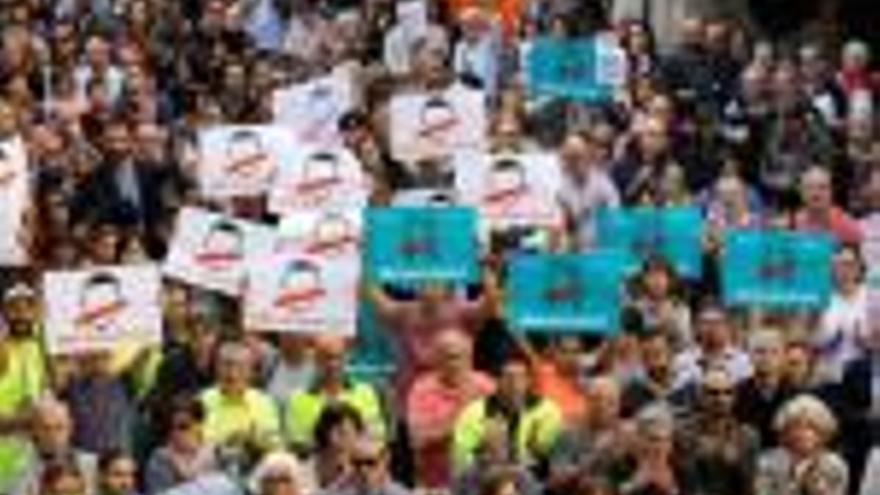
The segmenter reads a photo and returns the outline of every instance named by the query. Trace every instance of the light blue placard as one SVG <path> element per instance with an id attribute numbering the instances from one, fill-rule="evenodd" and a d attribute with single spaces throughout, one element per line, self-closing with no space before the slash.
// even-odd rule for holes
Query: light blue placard
<path id="1" fill-rule="evenodd" d="M 823 308 L 829 300 L 832 285 L 831 264 L 835 241 L 827 234 L 784 231 L 736 230 L 727 233 L 724 240 L 724 249 L 722 259 L 722 290 L 725 303 L 732 306 L 751 306 L 781 308 Z"/>
<path id="2" fill-rule="evenodd" d="M 510 260 L 506 290 L 506 315 L 512 327 L 519 331 L 546 333 L 587 333 L 609 335 L 616 333 L 619 328 L 620 300 L 624 275 L 624 258 L 620 252 L 597 251 L 592 253 L 559 255 L 539 254 L 517 255 Z"/>
<path id="3" fill-rule="evenodd" d="M 597 214 L 597 245 L 603 249 L 618 249 L 627 253 L 626 271 L 630 274 L 637 272 L 646 258 L 653 256 L 661 256 L 673 265 L 678 275 L 690 279 L 698 279 L 702 274 L 702 246 L 703 220 L 700 210 L 695 207 L 672 207 L 668 208 L 628 208 L 600 209 Z"/>
<path id="4" fill-rule="evenodd" d="M 412 284 L 425 282 L 474 283 L 479 277 L 476 213 L 472 208 L 403 207 L 399 208 L 377 208 L 369 210 L 367 216 L 367 270 L 373 279 L 382 283 Z"/>
<path id="5" fill-rule="evenodd" d="M 529 89 L 535 96 L 546 95 L 581 101 L 596 102 L 610 100 L 614 93 L 613 85 L 599 80 L 597 42 L 593 39 L 562 39 L 545 37 L 536 39 L 533 43 L 527 61 Z"/>

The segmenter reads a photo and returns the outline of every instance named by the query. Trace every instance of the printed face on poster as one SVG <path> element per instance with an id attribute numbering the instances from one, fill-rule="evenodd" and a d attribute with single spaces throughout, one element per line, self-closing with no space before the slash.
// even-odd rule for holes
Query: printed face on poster
<path id="1" fill-rule="evenodd" d="M 366 235 L 367 239 L 366 259 L 371 277 L 379 282 L 405 284 L 427 282 L 460 283 L 473 283 L 479 278 L 476 212 L 468 208 L 443 208 L 425 207 L 421 208 L 376 208 L 368 210 Z"/>
<path id="2" fill-rule="evenodd" d="M 27 263 L 27 253 L 22 242 L 24 237 L 24 216 L 29 204 L 28 169 L 26 152 L 23 140 L 18 136 L 9 139 L 0 141 L 0 204 L 4 205 L 0 213 L 0 266 L 19 266 Z"/>
<path id="3" fill-rule="evenodd" d="M 248 264 L 249 280 L 245 294 L 245 325 L 249 330 L 333 334 L 353 336 L 356 330 L 360 260 L 355 256 L 333 258 L 307 255 L 303 253 L 291 255 L 284 252 Z"/>
<path id="4" fill-rule="evenodd" d="M 200 160 L 200 182 L 202 193 L 208 198 L 225 198 L 241 196 L 259 196 L 267 192 L 278 168 L 284 158 L 286 149 L 295 145 L 289 133 L 278 127 L 264 126 L 218 126 L 204 129 L 199 134 Z"/>
<path id="5" fill-rule="evenodd" d="M 69 272 L 48 272 L 44 278 L 44 295 L 46 306 L 46 331 L 47 347 L 52 354 L 73 353 L 110 349 L 122 343 L 134 342 L 147 345 L 157 345 L 161 342 L 160 271 L 155 265 L 109 267 Z"/>
<path id="6" fill-rule="evenodd" d="M 482 150 L 486 148 L 486 119 L 484 93 L 456 87 L 437 95 L 415 94 L 397 96 L 391 100 L 391 147 L 395 158 L 408 163 L 415 163 L 424 160 L 435 160 L 451 157 L 455 151 L 466 149 Z"/>
<path id="7" fill-rule="evenodd" d="M 346 72 L 339 70 L 327 76 L 276 91 L 273 97 L 273 110 L 275 123 L 291 131 L 297 142 L 322 146 L 331 146 L 340 144 L 338 124 L 341 117 L 354 106 L 354 92 L 350 75 Z"/>
<path id="8" fill-rule="evenodd" d="M 830 236 L 819 233 L 749 230 L 735 230 L 727 233 L 724 240 L 722 262 L 722 291 L 725 303 L 734 306 L 748 306 L 782 308 L 823 308 L 830 297 L 832 284 L 831 265 L 834 243 Z"/>
<path id="9" fill-rule="evenodd" d="M 281 215 L 299 211 L 332 209 L 361 208 L 366 206 L 369 194 L 369 188 L 360 163 L 350 151 L 337 147 L 297 146 L 286 150 L 284 164 L 280 169 L 269 195 L 269 212 Z"/>
<path id="10" fill-rule="evenodd" d="M 360 253 L 362 230 L 362 211 L 351 209 L 344 211 L 322 211 L 298 212 L 284 217 L 278 225 L 277 239 L 273 253 L 301 253 L 311 256 L 334 259 L 349 257 L 359 258 Z"/>
<path id="11" fill-rule="evenodd" d="M 193 208 L 184 208 L 178 216 L 175 233 L 163 269 L 166 275 L 197 286 L 232 296 L 240 295 L 244 281 L 246 261 L 250 253 L 274 241 L 274 229 L 204 210 Z"/>
<path id="12" fill-rule="evenodd" d="M 487 222 L 489 227 L 495 229 L 519 226 L 554 226 L 561 222 L 561 213 L 556 200 L 559 191 L 561 176 L 558 162 L 552 155 L 540 153 L 495 155 L 465 152 L 457 154 L 455 159 L 456 187 L 463 202 L 479 209 L 482 219 Z"/>
<path id="13" fill-rule="evenodd" d="M 579 255 L 518 255 L 510 261 L 507 284 L 508 304 L 506 309 L 507 315 L 514 328 L 527 332 L 552 333 L 589 333 L 609 335 L 618 331 L 619 323 L 620 301 L 625 273 L 624 258 L 620 252 L 613 251 L 599 252 Z"/>

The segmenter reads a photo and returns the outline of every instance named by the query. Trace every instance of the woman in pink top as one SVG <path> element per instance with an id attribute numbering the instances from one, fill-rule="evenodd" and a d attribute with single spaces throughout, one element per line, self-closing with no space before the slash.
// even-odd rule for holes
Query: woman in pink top
<path id="1" fill-rule="evenodd" d="M 433 370 L 424 373 L 417 377 L 408 396 L 406 408 L 406 416 L 411 440 L 415 453 L 416 479 L 420 487 L 437 488 L 448 486 L 451 480 L 450 443 L 456 418 L 464 407 L 475 399 L 488 395 L 494 391 L 494 382 L 490 377 L 472 368 L 472 347 L 468 338 L 457 327 L 447 327 L 437 337 L 432 347 L 435 353 Z"/>

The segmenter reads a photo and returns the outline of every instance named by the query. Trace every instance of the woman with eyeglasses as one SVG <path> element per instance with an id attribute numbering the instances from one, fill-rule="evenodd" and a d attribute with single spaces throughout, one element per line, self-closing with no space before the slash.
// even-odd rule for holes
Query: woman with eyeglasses
<path id="1" fill-rule="evenodd" d="M 181 484 L 186 483 L 209 473 L 217 471 L 218 467 L 215 449 L 203 440 L 201 430 L 204 413 L 201 403 L 190 396 L 183 395 L 175 398 L 168 407 L 167 415 L 163 419 L 164 444 L 154 451 L 148 462 L 145 473 L 145 486 L 148 494 L 160 493 Z"/>

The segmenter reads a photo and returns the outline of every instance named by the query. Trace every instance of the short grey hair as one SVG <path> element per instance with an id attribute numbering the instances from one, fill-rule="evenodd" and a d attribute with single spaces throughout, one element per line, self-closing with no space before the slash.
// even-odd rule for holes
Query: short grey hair
<path id="1" fill-rule="evenodd" d="M 671 436 L 674 431 L 675 424 L 673 415 L 668 406 L 661 403 L 655 403 L 647 406 L 640 411 L 635 419 L 636 432 L 640 435 L 653 435 L 660 432 Z"/>
<path id="2" fill-rule="evenodd" d="M 774 427 L 777 432 L 783 432 L 796 421 L 805 421 L 812 425 L 820 435 L 827 440 L 834 436 L 837 431 L 838 423 L 834 414 L 823 401 L 810 394 L 801 394 L 785 403 L 774 418 Z"/>
<path id="3" fill-rule="evenodd" d="M 769 348 L 783 349 L 785 346 L 785 340 L 779 330 L 775 328 L 765 328 L 753 332 L 748 338 L 748 349 L 752 351 Z"/>

